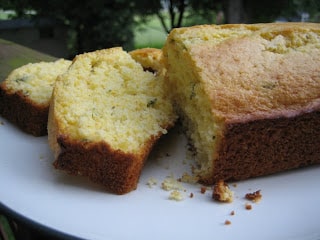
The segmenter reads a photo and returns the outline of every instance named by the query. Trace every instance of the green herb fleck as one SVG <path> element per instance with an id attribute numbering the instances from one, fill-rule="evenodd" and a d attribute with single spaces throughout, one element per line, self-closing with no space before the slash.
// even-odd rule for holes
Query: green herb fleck
<path id="1" fill-rule="evenodd" d="M 147 103 L 147 107 L 152 107 L 156 104 L 157 100 L 157 98 L 155 98 L 151 100 Z"/>
<path id="2" fill-rule="evenodd" d="M 196 83 L 193 83 L 191 89 L 190 100 L 194 99 L 192 98 L 195 97 L 196 93 L 195 94 L 195 89 Z"/>
<path id="3" fill-rule="evenodd" d="M 22 77 L 15 79 L 15 82 L 19 83 L 24 82 L 28 79 L 28 76 L 22 76 Z"/>
<path id="4" fill-rule="evenodd" d="M 273 82 L 265 82 L 264 84 L 263 82 L 262 88 L 269 89 L 271 90 L 275 88 L 277 84 Z"/>
<path id="5" fill-rule="evenodd" d="M 29 96 L 30 94 L 30 92 L 26 90 L 24 92 L 23 90 L 23 94 L 26 96 Z"/>

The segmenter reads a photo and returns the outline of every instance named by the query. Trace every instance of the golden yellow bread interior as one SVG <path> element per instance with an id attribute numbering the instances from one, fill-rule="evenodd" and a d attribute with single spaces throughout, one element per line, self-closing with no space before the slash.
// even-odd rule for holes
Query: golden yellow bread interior
<path id="1" fill-rule="evenodd" d="M 48 123 L 48 135 L 49 143 L 55 155 L 54 167 L 66 171 L 70 174 L 87 176 L 92 181 L 104 186 L 106 190 L 118 194 L 128 193 L 136 188 L 144 163 L 157 140 L 173 126 L 176 119 L 176 114 L 164 88 L 164 73 L 163 69 L 155 70 L 156 62 L 152 63 L 152 57 L 147 62 L 143 54 L 136 56 L 137 61 L 121 48 L 110 48 L 76 56 L 68 71 L 58 77 L 56 82 L 51 100 Z M 158 50 L 153 52 L 158 55 Z"/>
<path id="2" fill-rule="evenodd" d="M 293 116 L 303 111 L 310 111 L 319 108 L 320 98 L 320 77 L 319 73 L 320 53 L 320 24 L 298 23 L 283 24 L 271 23 L 273 24 L 231 25 L 206 25 L 175 29 L 169 35 L 163 50 L 166 61 L 167 75 L 170 88 L 174 90 L 174 101 L 183 119 L 188 135 L 196 149 L 199 167 L 196 171 L 201 178 L 209 177 L 213 170 L 226 125 L 249 121 L 253 119 L 274 118 L 282 116 Z"/>
<path id="3" fill-rule="evenodd" d="M 49 105 L 50 100 L 54 84 L 57 76 L 63 73 L 67 70 L 71 63 L 71 61 L 63 59 L 60 59 L 53 62 L 46 62 L 30 63 L 22 66 L 12 71 L 8 76 L 6 80 L 2 83 L 5 87 L 7 94 L 12 94 L 16 92 L 20 92 L 35 104 L 38 105 Z"/>
<path id="4" fill-rule="evenodd" d="M 57 137 L 65 135 L 76 141 L 91 142 L 105 142 L 115 151 L 139 155 L 149 143 L 152 138 L 167 133 L 167 128 L 174 124 L 176 117 L 171 104 L 166 98 L 166 93 L 162 87 L 164 79 L 162 75 L 156 75 L 152 72 L 144 70 L 142 65 L 119 47 L 101 50 L 83 54 L 77 56 L 67 72 L 59 76 L 54 89 L 49 119 L 49 141 L 57 157 L 62 150 L 57 142 Z"/>

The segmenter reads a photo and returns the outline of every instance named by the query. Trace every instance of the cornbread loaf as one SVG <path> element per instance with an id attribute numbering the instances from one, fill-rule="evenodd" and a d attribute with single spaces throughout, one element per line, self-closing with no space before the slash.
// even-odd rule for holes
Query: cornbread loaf
<path id="1" fill-rule="evenodd" d="M 139 63 L 140 58 L 142 62 L 146 59 L 137 54 L 135 61 L 130 54 L 118 47 L 91 52 L 76 56 L 68 71 L 58 77 L 54 88 L 49 112 L 48 131 L 49 143 L 55 155 L 54 167 L 73 175 L 82 175 L 104 186 L 106 190 L 118 194 L 124 194 L 136 188 L 143 165 L 152 147 L 161 136 L 167 133 L 167 129 L 173 126 L 176 119 L 176 115 L 163 87 L 164 83 L 163 71 L 155 69 L 151 71 L 144 70 L 144 66 Z M 152 67 L 152 57 L 147 68 Z M 154 51 L 155 55 L 160 52 Z"/>
<path id="2" fill-rule="evenodd" d="M 35 136 L 47 135 L 47 126 L 49 103 L 51 96 L 54 82 L 57 76 L 67 70 L 72 61 L 60 59 L 53 62 L 40 62 L 27 64 L 12 71 L 9 75 L 0 85 L 0 114 L 22 129 L 22 130 Z"/>
<path id="3" fill-rule="evenodd" d="M 201 183 L 212 184 L 220 180 L 241 180 L 305 166 L 320 162 L 320 25 L 309 23 L 271 23 L 269 24 L 237 25 L 206 25 L 175 29 L 169 34 L 163 50 L 166 64 L 168 83 L 174 94 L 174 103 L 180 115 L 188 137 L 195 148 L 197 165 L 194 172 Z"/>

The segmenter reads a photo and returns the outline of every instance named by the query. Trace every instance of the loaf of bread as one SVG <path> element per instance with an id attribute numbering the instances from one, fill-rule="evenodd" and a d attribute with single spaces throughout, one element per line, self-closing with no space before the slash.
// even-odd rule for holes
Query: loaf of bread
<path id="1" fill-rule="evenodd" d="M 0 84 L 0 114 L 19 127 L 24 131 L 35 136 L 42 136 L 47 134 L 47 125 L 49 105 L 54 83 L 57 76 L 65 72 L 71 63 L 71 61 L 60 59 L 54 62 L 45 62 L 31 63 L 18 68 L 12 71 L 6 79 Z"/>
<path id="2" fill-rule="evenodd" d="M 143 54 L 136 54 L 134 60 L 131 55 L 120 48 L 111 48 L 82 54 L 75 57 L 68 71 L 58 77 L 54 88 L 50 105 L 48 128 L 49 143 L 55 155 L 54 167 L 73 175 L 82 175 L 99 184 L 103 185 L 107 191 L 118 194 L 128 193 L 136 188 L 144 162 L 156 141 L 172 127 L 177 117 L 163 87 L 165 83 L 162 69 L 156 69 L 159 63 L 154 61 L 152 56 L 147 62 Z M 149 52 L 154 55 L 162 54 L 161 49 Z M 138 63 L 140 58 L 142 63 Z"/>
<path id="3" fill-rule="evenodd" d="M 189 139 L 195 148 L 197 165 L 195 173 L 201 183 L 212 184 L 220 180 L 241 180 L 310 165 L 320 163 L 320 24 L 304 23 L 269 23 L 271 24 L 235 25 L 207 25 L 176 29 L 169 34 L 163 50 L 166 64 L 168 84 L 174 93 L 174 101 Z"/>

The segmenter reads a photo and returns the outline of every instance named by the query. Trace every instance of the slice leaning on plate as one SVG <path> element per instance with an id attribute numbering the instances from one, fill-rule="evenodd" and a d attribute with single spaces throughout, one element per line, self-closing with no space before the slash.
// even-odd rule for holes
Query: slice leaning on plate
<path id="1" fill-rule="evenodd" d="M 120 48 L 111 48 L 83 54 L 76 56 L 68 71 L 58 77 L 54 89 L 50 106 L 48 126 L 49 143 L 55 154 L 54 167 L 74 175 L 82 175 L 97 183 L 102 184 L 106 190 L 118 194 L 123 194 L 134 190 L 137 185 L 143 165 L 152 147 L 161 136 L 167 133 L 167 129 L 173 126 L 176 119 L 176 115 L 164 89 L 164 79 L 163 70 L 154 68 L 155 72 L 145 70 L 141 64 Z M 160 54 L 157 50 L 153 54 Z"/>

